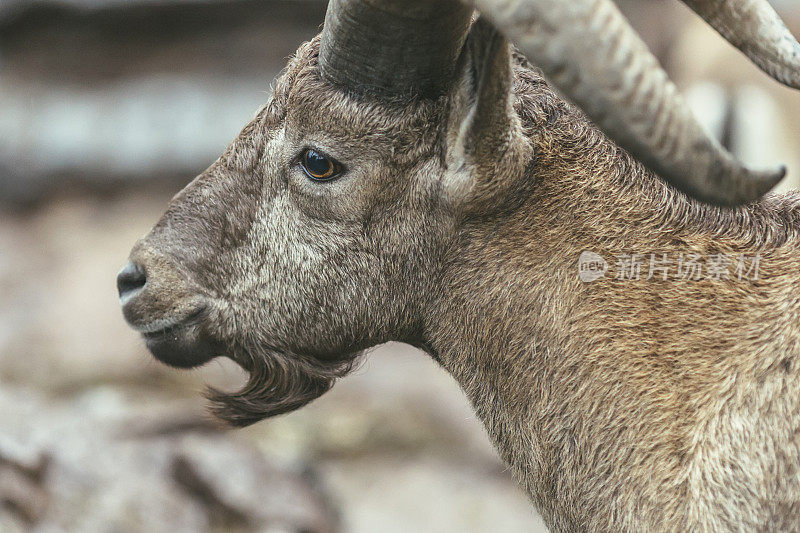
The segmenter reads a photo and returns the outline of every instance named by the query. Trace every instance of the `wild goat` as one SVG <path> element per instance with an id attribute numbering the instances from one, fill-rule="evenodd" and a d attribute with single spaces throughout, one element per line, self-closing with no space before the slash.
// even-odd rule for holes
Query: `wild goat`
<path id="1" fill-rule="evenodd" d="M 271 98 L 220 159 L 176 196 L 151 233 L 137 243 L 117 282 L 125 316 L 159 360 L 177 367 L 192 367 L 224 354 L 250 372 L 249 383 L 237 394 L 210 392 L 216 414 L 238 426 L 301 407 L 325 392 L 351 368 L 362 350 L 393 339 L 425 349 L 460 383 L 501 454 L 553 530 L 800 530 L 800 196 L 759 198 L 784 172 L 753 172 L 741 166 L 698 126 L 667 77 L 610 0 L 477 0 L 482 18 L 472 24 L 473 9 L 452 0 L 332 0 L 321 36 L 302 46 L 276 83 Z M 686 1 L 768 72 L 788 85 L 800 86 L 800 48 L 765 1 Z M 494 28 L 498 28 L 609 136 L 559 97 Z"/>

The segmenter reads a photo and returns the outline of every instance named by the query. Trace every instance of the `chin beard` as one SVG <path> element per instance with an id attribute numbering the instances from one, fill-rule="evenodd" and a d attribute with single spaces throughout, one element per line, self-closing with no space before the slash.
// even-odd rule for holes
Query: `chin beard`
<path id="1" fill-rule="evenodd" d="M 209 388 L 206 392 L 212 414 L 232 426 L 243 427 L 253 424 L 266 418 L 289 412 L 304 406 L 329 390 L 338 378 L 342 377 L 352 370 L 358 359 L 357 354 L 337 359 L 323 359 L 286 354 L 277 351 L 263 350 L 243 350 L 234 358 L 249 374 L 249 378 L 245 386 L 236 393 L 228 393 Z"/>

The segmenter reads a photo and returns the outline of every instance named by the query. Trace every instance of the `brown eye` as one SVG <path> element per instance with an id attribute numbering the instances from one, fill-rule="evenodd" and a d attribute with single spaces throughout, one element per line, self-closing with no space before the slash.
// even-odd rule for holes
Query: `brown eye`
<path id="1" fill-rule="evenodd" d="M 304 171 L 311 179 L 319 181 L 325 181 L 333 179 L 339 175 L 339 165 L 332 159 L 312 149 L 308 149 L 304 153 L 301 160 L 301 165 Z"/>

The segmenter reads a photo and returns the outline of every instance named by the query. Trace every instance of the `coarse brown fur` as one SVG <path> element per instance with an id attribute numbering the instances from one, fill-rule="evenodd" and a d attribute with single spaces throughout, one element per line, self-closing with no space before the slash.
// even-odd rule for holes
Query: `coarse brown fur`
<path id="1" fill-rule="evenodd" d="M 320 395 L 349 370 L 363 349 L 393 339 L 424 347 L 457 379 L 501 454 L 554 531 L 800 530 L 800 196 L 771 197 L 734 211 L 703 206 L 670 189 L 602 135 L 579 112 L 556 96 L 521 56 L 510 59 L 507 43 L 480 21 L 471 32 L 452 91 L 436 101 L 381 101 L 330 86 L 317 72 L 317 40 L 302 46 L 275 86 L 272 99 L 221 158 L 177 196 L 153 232 L 137 244 L 131 256 L 147 270 L 147 285 L 124 305 L 127 319 L 146 334 L 153 354 L 172 365 L 193 366 L 223 353 L 251 371 L 250 384 L 238 394 L 211 393 L 217 414 L 239 425 L 297 408 Z M 651 252 L 677 259 L 682 254 L 760 256 L 758 278 L 645 279 Z M 588 284 L 578 278 L 578 257 L 589 250 L 612 262 L 620 254 L 642 254 L 646 265 L 639 280 L 608 276 Z M 332 183 L 312 183 L 295 162 L 304 147 L 317 147 L 345 164 L 346 172 Z"/>

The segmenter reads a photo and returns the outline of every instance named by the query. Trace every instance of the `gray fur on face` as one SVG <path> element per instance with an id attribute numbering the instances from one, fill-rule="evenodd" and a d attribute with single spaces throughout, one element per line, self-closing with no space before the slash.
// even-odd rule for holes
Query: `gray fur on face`
<path id="1" fill-rule="evenodd" d="M 302 406 L 329 389 L 335 379 L 349 370 L 363 349 L 394 339 L 418 344 L 421 324 L 420 301 L 430 290 L 436 248 L 441 246 L 443 217 L 453 217 L 436 177 L 443 172 L 439 125 L 446 110 L 447 99 L 393 107 L 347 95 L 320 79 L 316 64 L 317 40 L 302 47 L 277 84 L 271 101 L 216 163 L 179 194 L 150 235 L 137 245 L 134 257 L 156 256 L 183 272 L 185 280 L 169 289 L 180 298 L 175 287 L 189 285 L 206 297 L 204 334 L 227 347 L 225 352 L 251 373 L 250 383 L 238 394 L 209 393 L 219 416 L 239 426 Z M 336 159 L 346 168 L 342 177 L 327 183 L 312 183 L 297 164 L 302 151 L 312 147 Z"/>

